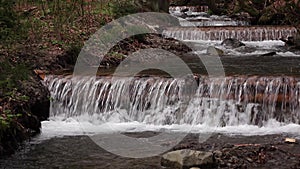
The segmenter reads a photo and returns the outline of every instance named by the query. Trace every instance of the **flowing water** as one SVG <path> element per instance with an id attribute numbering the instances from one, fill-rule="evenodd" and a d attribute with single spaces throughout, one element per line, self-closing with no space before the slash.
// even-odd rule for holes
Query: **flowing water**
<path id="1" fill-rule="evenodd" d="M 185 10 L 189 12 L 208 12 L 209 9 L 208 6 L 174 6 L 169 8 L 169 12 L 172 14 L 176 13 L 180 14 L 181 12 L 181 11 Z"/>
<path id="2" fill-rule="evenodd" d="M 221 16 L 211 15 L 211 16 L 207 14 L 208 10 L 208 6 L 183 6 L 179 7 L 171 7 L 170 9 L 170 13 L 175 16 L 178 17 L 180 24 L 183 27 L 192 27 L 213 26 L 245 26 L 250 24 L 246 21 L 240 20 L 234 20 L 226 16 Z"/>
<path id="3" fill-rule="evenodd" d="M 51 117 L 60 117 L 66 119 L 72 117 L 89 116 L 98 123 L 113 122 L 127 122 L 134 121 L 149 124 L 159 125 L 182 124 L 195 124 L 195 125 L 207 123 L 207 125 L 216 126 L 220 125 L 224 126 L 253 125 L 262 125 L 270 120 L 276 120 L 287 124 L 291 123 L 300 124 L 300 118 L 299 112 L 300 106 L 300 83 L 299 79 L 288 77 L 238 77 L 212 78 L 196 77 L 197 87 L 185 79 L 161 78 L 120 78 L 114 79 L 89 77 L 77 79 L 73 78 L 70 79 L 50 76 L 46 79 L 49 89 L 52 94 Z M 183 102 L 187 106 L 182 106 Z"/>
<path id="4" fill-rule="evenodd" d="M 255 41 L 274 40 L 278 40 L 281 38 L 285 38 L 296 35 L 297 31 L 294 27 L 276 26 L 261 26 L 237 27 L 230 26 L 226 27 L 201 27 L 197 28 L 193 27 L 181 28 L 183 27 L 174 28 L 170 28 L 164 32 L 164 36 L 182 40 L 217 40 L 221 41 L 229 38 L 233 38 L 238 39 L 242 41 Z"/>
<path id="5" fill-rule="evenodd" d="M 286 26 L 263 26 L 259 27 L 247 26 L 247 22 L 230 20 L 225 17 L 216 18 L 202 13 L 207 11 L 207 7 L 172 7 L 169 11 L 178 17 L 182 17 L 182 10 L 187 11 L 186 16 L 188 20 L 180 21 L 183 27 L 171 28 L 164 31 L 164 36 L 182 40 L 193 45 L 197 51 L 186 55 L 185 61 L 195 74 L 180 78 L 173 78 L 160 76 L 120 77 L 103 76 L 91 77 L 79 77 L 52 75 L 47 76 L 44 82 L 51 94 L 50 120 L 42 122 L 42 133 L 30 142 L 26 143 L 22 149 L 13 156 L 0 161 L 0 167 L 5 168 L 141 168 L 140 164 L 143 164 L 144 168 L 159 168 L 159 157 L 154 157 L 141 160 L 128 159 L 114 155 L 99 147 L 88 137 L 97 134 L 108 134 L 124 132 L 140 132 L 146 137 L 145 131 L 157 132 L 186 133 L 208 133 L 213 132 L 218 133 L 248 135 L 252 136 L 285 133 L 300 139 L 300 64 L 299 60 L 300 52 L 287 49 L 279 39 L 294 36 L 297 32 L 295 28 Z M 198 58 L 190 57 L 196 54 L 206 57 L 207 46 L 214 46 L 223 50 L 225 54 L 221 58 L 227 77 L 208 78 L 204 65 L 200 63 Z M 221 41 L 227 38 L 235 38 L 244 42 L 247 46 L 236 49 L 227 49 L 221 45 Z M 261 56 L 270 52 L 276 52 L 275 56 Z M 211 27 L 191 27 L 191 25 Z"/>

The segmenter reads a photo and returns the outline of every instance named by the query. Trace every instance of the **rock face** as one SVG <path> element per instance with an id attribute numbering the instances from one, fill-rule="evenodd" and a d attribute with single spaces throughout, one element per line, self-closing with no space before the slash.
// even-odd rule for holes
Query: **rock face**
<path id="1" fill-rule="evenodd" d="M 227 48 L 232 48 L 230 49 L 237 48 L 243 46 L 245 46 L 245 44 L 236 39 L 230 38 L 226 39 L 220 44 L 226 47 Z"/>
<path id="2" fill-rule="evenodd" d="M 186 149 L 182 149 L 184 150 L 179 150 L 167 153 L 163 155 L 161 161 L 161 165 L 168 168 L 177 169 L 188 169 L 192 167 L 202 167 L 213 166 L 214 161 L 213 158 L 213 153 L 209 152 L 198 151 Z"/>

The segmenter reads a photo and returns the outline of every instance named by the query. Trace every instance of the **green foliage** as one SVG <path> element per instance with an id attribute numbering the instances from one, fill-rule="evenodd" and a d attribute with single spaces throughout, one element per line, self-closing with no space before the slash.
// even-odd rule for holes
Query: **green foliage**
<path id="1" fill-rule="evenodd" d="M 13 113 L 9 110 L 4 110 L 2 114 L 0 116 L 0 141 L 1 139 L 6 132 L 12 128 L 12 124 L 15 123 L 17 118 L 22 116 L 22 114 L 11 114 Z"/>
<path id="2" fill-rule="evenodd" d="M 124 59 L 125 57 L 125 55 L 121 53 L 116 52 L 112 52 L 111 55 L 113 57 L 119 59 Z"/>
<path id="3" fill-rule="evenodd" d="M 1 64 L 0 71 L 0 97 L 4 97 L 8 95 L 12 95 L 15 88 L 17 88 L 21 81 L 26 80 L 28 79 L 29 71 L 28 67 L 23 64 L 18 64 L 14 66 L 7 60 L 4 60 L 4 61 L 0 63 Z"/>
<path id="4" fill-rule="evenodd" d="M 13 5 L 14 5 L 13 1 L 9 0 L 0 0 L 0 37 L 0 41 L 5 41 L 11 37 L 12 36 L 12 32 L 15 27 L 16 23 L 16 14 L 13 10 Z"/>
<path id="5" fill-rule="evenodd" d="M 111 8 L 111 11 L 115 18 L 118 18 L 127 15 L 132 14 L 138 12 L 137 6 L 134 4 L 134 0 L 112 0 L 108 5 L 109 8 Z"/>
<path id="6" fill-rule="evenodd" d="M 0 46 L 9 46 L 14 42 L 19 40 L 22 38 L 24 38 L 24 31 L 23 33 L 21 28 L 20 30 L 20 18 L 14 9 L 15 5 L 15 1 L 9 0 L 0 0 Z"/>

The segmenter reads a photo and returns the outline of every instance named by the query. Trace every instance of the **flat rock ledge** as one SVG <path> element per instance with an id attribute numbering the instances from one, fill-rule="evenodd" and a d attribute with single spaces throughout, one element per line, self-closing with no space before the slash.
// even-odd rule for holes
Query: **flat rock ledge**
<path id="1" fill-rule="evenodd" d="M 209 166 L 213 166 L 214 164 L 213 153 L 211 152 L 198 151 L 194 150 L 187 149 L 183 149 L 181 150 L 180 150 L 169 152 L 163 155 L 161 160 L 161 164 L 162 166 L 167 168 L 168 169 L 189 169 L 194 167 L 195 168 L 199 167 L 200 168 L 204 167 L 205 168 L 209 168 Z"/>

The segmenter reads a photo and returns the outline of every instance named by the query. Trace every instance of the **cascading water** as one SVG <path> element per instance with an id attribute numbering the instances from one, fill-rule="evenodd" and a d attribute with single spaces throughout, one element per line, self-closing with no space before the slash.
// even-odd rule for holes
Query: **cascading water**
<path id="1" fill-rule="evenodd" d="M 216 40 L 220 41 L 224 40 L 228 38 L 234 38 L 243 41 L 255 41 L 274 40 L 278 40 L 281 38 L 285 38 L 295 36 L 297 33 L 297 29 L 293 27 L 275 26 L 252 27 L 235 27 L 229 26 L 231 27 L 200 27 L 196 28 L 194 27 L 180 28 L 182 27 L 174 28 L 170 28 L 164 31 L 163 35 L 170 38 L 174 38 L 180 40 Z"/>
<path id="2" fill-rule="evenodd" d="M 152 77 L 148 78 L 122 78 L 112 79 L 108 77 L 85 77 L 81 79 L 59 76 L 48 76 L 45 81 L 51 93 L 51 105 L 50 122 L 44 122 L 45 132 L 59 131 L 52 128 L 51 119 L 60 124 L 55 126 L 66 126 L 62 122 L 82 121 L 98 125 L 103 129 L 101 125 L 107 123 L 122 124 L 126 123 L 130 129 L 138 123 L 147 125 L 146 130 L 150 130 L 154 126 L 160 128 L 177 125 L 182 126 L 189 125 L 217 127 L 220 132 L 225 128 L 246 126 L 246 130 L 256 135 L 259 131 L 266 134 L 266 130 L 262 131 L 259 129 L 266 128 L 271 124 L 271 128 L 276 132 L 289 131 L 291 128 L 272 128 L 273 122 L 277 126 L 295 125 L 300 123 L 299 86 L 298 79 L 290 77 L 227 77 L 223 79 L 210 79 L 206 77 L 199 77 L 197 87 L 193 90 L 189 89 L 191 84 L 182 79 Z M 235 21 L 225 16 L 209 16 L 206 12 L 208 7 L 171 7 L 169 11 L 172 15 L 185 18 L 180 20 L 181 25 L 186 27 L 174 27 L 166 29 L 163 33 L 164 36 L 181 40 L 204 41 L 205 52 L 209 43 L 205 40 L 219 41 L 229 38 L 235 38 L 242 41 L 258 41 L 273 40 L 293 36 L 298 32 L 294 27 L 284 26 L 245 26 L 248 22 L 240 21 Z M 187 27 L 195 24 L 199 27 Z M 253 126 L 257 127 L 254 132 Z M 125 131 L 122 126 L 120 130 Z M 61 127 L 58 130 L 65 130 Z"/>
<path id="3" fill-rule="evenodd" d="M 208 12 L 208 7 L 206 6 L 181 6 L 179 7 L 170 7 L 169 11 L 173 16 L 178 17 L 180 25 L 184 27 L 190 27 L 195 26 L 199 27 L 208 26 L 245 26 L 249 25 L 249 23 L 245 21 L 239 20 L 234 20 L 226 16 L 209 15 L 207 12 Z"/>
<path id="4" fill-rule="evenodd" d="M 198 80 L 198 87 L 194 90 L 188 88 L 192 85 L 183 79 L 161 78 L 123 78 L 113 79 L 104 77 L 98 78 L 92 77 L 88 77 L 80 79 L 55 76 L 48 76 L 45 81 L 51 93 L 52 100 L 50 117 L 62 117 L 66 119 L 72 117 L 79 117 L 83 115 L 88 115 L 92 119 L 100 123 L 111 122 L 127 122 L 134 121 L 156 125 L 185 124 L 192 124 L 197 125 L 202 124 L 210 126 L 220 126 L 256 125 L 262 126 L 270 120 L 275 120 L 286 124 L 293 123 L 300 124 L 300 84 L 297 79 L 289 77 L 227 77 L 223 79 L 217 78 L 210 79 L 206 77 L 200 77 Z M 189 101 L 183 104 L 182 100 Z M 192 96 L 186 100 L 187 96 Z"/>
<path id="5" fill-rule="evenodd" d="M 208 18 L 205 18 L 197 20 L 190 20 L 187 18 L 185 19 L 179 19 L 180 25 L 184 27 L 192 27 L 192 26 L 196 27 L 213 26 L 244 26 L 248 25 L 248 23 L 244 21 L 225 20 L 212 20 Z"/>
<path id="6" fill-rule="evenodd" d="M 189 12 L 208 12 L 209 8 L 208 10 L 208 6 L 173 6 L 169 8 L 169 12 L 172 14 L 181 13 L 181 11 L 185 10 Z"/>
<path id="7" fill-rule="evenodd" d="M 184 85 L 184 81 L 180 80 L 162 79 L 157 79 L 153 78 L 147 79 L 139 79 L 134 81 L 127 78 L 123 78 L 115 80 L 104 78 L 97 79 L 93 78 L 84 78 L 79 80 L 73 79 L 55 78 L 50 80 L 48 77 L 49 83 L 49 90 L 51 91 L 53 99 L 51 109 L 51 116 L 57 116 L 62 115 L 66 117 L 72 117 L 87 114 L 93 116 L 97 115 L 97 120 L 104 122 L 110 121 L 111 120 L 119 122 L 127 122 L 131 120 L 142 122 L 157 124 L 176 123 L 177 120 L 175 116 L 182 114 L 178 101 L 183 95 Z"/>

